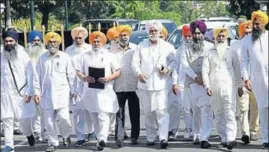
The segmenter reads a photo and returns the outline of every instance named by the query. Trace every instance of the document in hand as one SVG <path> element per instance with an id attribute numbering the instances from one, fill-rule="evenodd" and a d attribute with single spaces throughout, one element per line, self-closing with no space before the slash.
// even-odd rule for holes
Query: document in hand
<path id="1" fill-rule="evenodd" d="M 88 69 L 89 73 L 88 73 L 91 78 L 92 76 L 95 80 L 95 83 L 89 83 L 88 86 L 90 88 L 100 89 L 104 89 L 105 88 L 105 84 L 98 81 L 99 78 L 105 77 L 105 68 L 99 68 L 89 67 Z"/>

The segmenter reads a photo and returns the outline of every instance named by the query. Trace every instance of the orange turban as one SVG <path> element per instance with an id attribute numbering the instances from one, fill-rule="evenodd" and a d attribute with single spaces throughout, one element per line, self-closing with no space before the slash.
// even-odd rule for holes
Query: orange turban
<path id="1" fill-rule="evenodd" d="M 214 29 L 213 30 L 213 37 L 215 38 L 222 32 L 224 32 L 226 36 L 227 39 L 228 33 L 228 32 L 227 28 L 216 28 Z"/>
<path id="2" fill-rule="evenodd" d="M 55 40 L 60 44 L 62 40 L 61 41 L 61 37 L 58 33 L 52 32 L 50 32 L 46 34 L 44 38 L 44 41 L 46 45 L 50 39 L 51 41 L 52 39 Z"/>
<path id="3" fill-rule="evenodd" d="M 245 33 L 246 27 L 250 26 L 250 29 L 252 25 L 252 21 L 250 20 L 247 21 L 245 21 L 239 24 L 239 30 L 238 28 L 239 33 L 239 37 L 241 38 L 244 37 Z"/>
<path id="4" fill-rule="evenodd" d="M 107 35 L 108 40 L 113 40 L 117 38 L 118 36 L 119 35 L 116 27 L 113 27 L 109 29 L 108 28 Z"/>
<path id="5" fill-rule="evenodd" d="M 99 37 L 100 38 L 100 42 L 103 44 L 106 44 L 107 40 L 107 39 L 104 33 L 103 33 L 99 31 L 94 31 L 96 32 L 92 32 L 90 35 L 90 44 L 93 44 L 95 38 Z"/>
<path id="6" fill-rule="evenodd" d="M 168 32 L 166 28 L 164 27 L 162 27 L 162 29 L 161 33 L 166 37 L 168 36 Z"/>
<path id="7" fill-rule="evenodd" d="M 118 33 L 119 34 L 123 32 L 127 32 L 129 36 L 130 35 L 131 35 L 132 32 L 132 28 L 128 25 L 121 25 L 117 27 L 117 31 Z"/>
<path id="8" fill-rule="evenodd" d="M 256 20 L 260 22 L 264 25 L 266 25 L 268 22 L 268 15 L 264 12 L 260 10 L 252 12 L 251 19 L 252 21 L 256 19 Z"/>
<path id="9" fill-rule="evenodd" d="M 86 28 L 82 27 L 76 27 L 71 30 L 71 35 L 73 39 L 73 41 L 80 32 L 83 36 L 83 39 L 86 39 L 88 36 L 88 32 Z"/>
<path id="10" fill-rule="evenodd" d="M 190 35 L 191 35 L 191 33 L 190 26 L 188 25 L 184 25 L 182 28 L 182 34 L 183 36 Z"/>

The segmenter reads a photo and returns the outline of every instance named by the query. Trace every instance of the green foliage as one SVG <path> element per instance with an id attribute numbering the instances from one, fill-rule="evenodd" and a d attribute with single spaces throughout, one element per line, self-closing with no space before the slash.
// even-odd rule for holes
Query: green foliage
<path id="1" fill-rule="evenodd" d="M 248 20 L 249 18 L 250 20 L 251 14 L 252 12 L 259 9 L 259 4 L 257 3 L 253 0 L 229 0 L 230 4 L 229 9 L 229 11 L 237 17 L 241 16 L 242 15 L 246 16 Z"/>

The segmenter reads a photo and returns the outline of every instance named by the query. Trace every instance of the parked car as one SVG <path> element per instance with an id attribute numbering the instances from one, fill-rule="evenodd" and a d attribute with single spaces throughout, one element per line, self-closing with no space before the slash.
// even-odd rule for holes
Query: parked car
<path id="1" fill-rule="evenodd" d="M 119 23 L 119 25 L 129 25 L 134 29 L 136 24 L 139 22 L 138 20 L 134 19 L 89 19 L 91 20 L 87 20 L 83 21 L 82 25 L 88 29 L 89 24 L 91 24 L 92 28 L 92 31 L 94 31 L 98 30 L 98 26 L 99 22 L 101 26 L 101 31 L 105 33 L 106 33 L 109 28 L 113 27 L 114 22 L 115 23 Z"/>
<path id="2" fill-rule="evenodd" d="M 175 49 L 177 49 L 181 46 L 182 40 L 182 30 L 179 26 L 179 28 L 176 28 L 172 33 L 168 39 L 167 41 L 175 47 Z"/>
<path id="3" fill-rule="evenodd" d="M 156 20 L 160 21 L 167 30 L 168 31 L 168 35 L 170 35 L 177 27 L 176 23 L 172 20 L 164 19 L 153 19 Z M 135 26 L 134 31 L 138 31 L 145 30 L 145 24 L 149 21 L 151 20 L 144 20 L 142 21 L 141 21 Z"/>

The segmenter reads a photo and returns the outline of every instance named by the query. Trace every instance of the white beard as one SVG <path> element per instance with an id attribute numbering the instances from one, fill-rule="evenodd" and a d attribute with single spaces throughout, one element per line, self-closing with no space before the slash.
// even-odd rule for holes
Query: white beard
<path id="1" fill-rule="evenodd" d="M 32 44 L 30 44 L 27 50 L 28 50 L 28 53 L 30 58 L 33 63 L 37 63 L 36 62 L 39 58 L 45 51 L 45 49 L 43 45 L 39 46 L 32 46 Z"/>
<path id="2" fill-rule="evenodd" d="M 223 42 L 225 43 L 218 43 L 217 42 L 216 47 L 218 54 L 222 57 L 224 55 L 227 50 L 227 41 Z"/>

